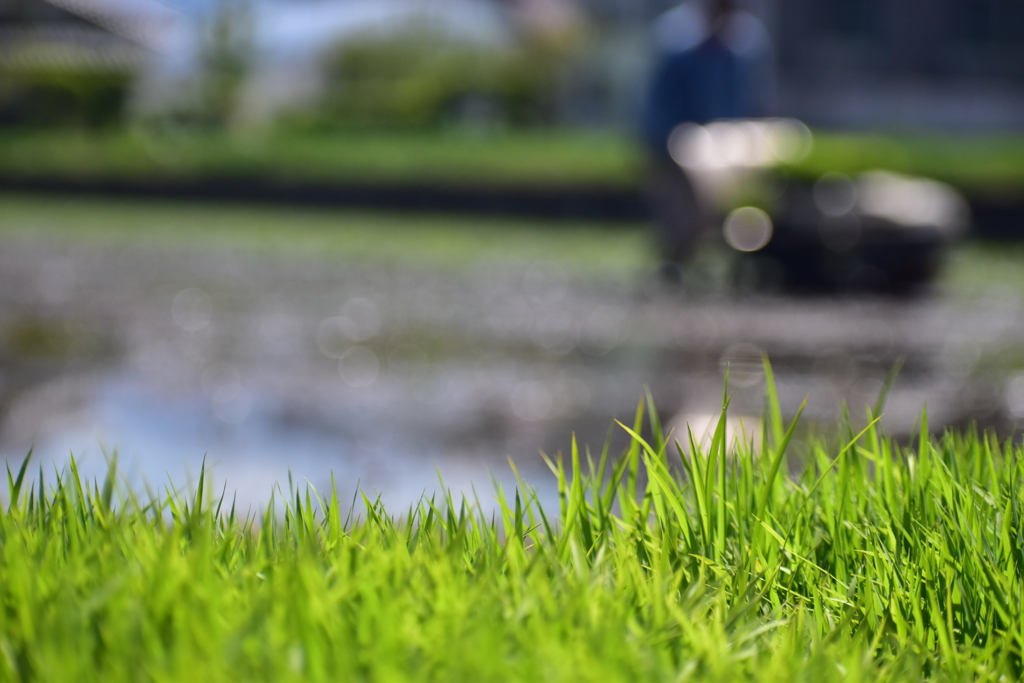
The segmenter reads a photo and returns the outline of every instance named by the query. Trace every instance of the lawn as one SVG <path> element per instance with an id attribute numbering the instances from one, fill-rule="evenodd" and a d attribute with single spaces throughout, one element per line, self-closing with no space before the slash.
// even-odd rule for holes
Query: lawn
<path id="1" fill-rule="evenodd" d="M 117 483 L 114 467 L 105 482 L 82 482 L 75 469 L 32 477 L 32 462 L 9 475 L 6 509 L 0 511 L 0 668 L 3 680 L 153 681 L 791 681 L 1018 680 L 1023 672 L 1024 484 L 1021 447 L 973 433 L 921 437 L 901 446 L 876 431 L 874 420 L 840 421 L 840 439 L 794 447 L 775 401 L 769 373 L 765 446 L 726 448 L 723 423 L 706 450 L 687 460 L 663 440 L 655 413 L 637 411 L 631 447 L 621 455 L 572 451 L 552 465 L 560 493 L 559 509 L 540 509 L 529 486 L 494 492 L 501 514 L 486 517 L 472 500 L 429 498 L 405 510 L 386 510 L 373 498 L 340 502 L 332 492 L 290 486 L 269 499 L 265 510 L 239 510 L 203 477 L 194 492 L 166 490 L 132 498 Z"/>

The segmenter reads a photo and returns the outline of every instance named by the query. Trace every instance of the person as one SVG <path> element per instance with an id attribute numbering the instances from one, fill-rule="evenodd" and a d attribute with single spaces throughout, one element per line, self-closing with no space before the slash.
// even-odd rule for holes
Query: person
<path id="1" fill-rule="evenodd" d="M 768 114 L 773 83 L 771 64 L 771 43 L 764 26 L 752 15 L 739 9 L 733 0 L 690 0 L 660 16 L 654 24 L 653 35 L 657 56 L 643 113 L 643 137 L 649 151 L 648 197 L 655 225 L 657 246 L 664 263 L 662 273 L 671 280 L 681 277 L 680 267 L 691 255 L 701 235 L 711 221 L 711 213 L 686 175 L 672 159 L 668 147 L 668 140 L 678 125 L 688 122 L 702 124 L 721 119 L 745 118 Z"/>

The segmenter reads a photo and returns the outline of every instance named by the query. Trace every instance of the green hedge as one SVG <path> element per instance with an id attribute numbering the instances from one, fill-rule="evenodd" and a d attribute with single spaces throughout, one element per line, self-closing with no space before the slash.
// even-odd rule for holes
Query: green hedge
<path id="1" fill-rule="evenodd" d="M 117 72 L 101 72 L 54 69 L 36 69 L 25 71 L 0 71 L 0 120 L 35 127 L 74 127 L 94 129 L 113 126 L 123 122 L 127 95 L 131 80 L 129 75 Z"/>

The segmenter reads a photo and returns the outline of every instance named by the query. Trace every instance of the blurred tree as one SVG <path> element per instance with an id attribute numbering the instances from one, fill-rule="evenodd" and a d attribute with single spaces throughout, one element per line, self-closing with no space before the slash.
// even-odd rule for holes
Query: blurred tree
<path id="1" fill-rule="evenodd" d="M 391 36 L 348 42 L 336 51 L 329 60 L 328 75 L 329 85 L 323 108 L 329 120 L 342 124 L 381 126 L 420 126 L 451 122 L 475 125 L 529 124 L 549 121 L 553 117 L 555 78 L 558 61 L 558 52 L 543 42 L 532 42 L 520 47 L 495 47 L 455 43 L 428 31 L 411 29 Z"/>
<path id="2" fill-rule="evenodd" d="M 0 74 L 0 123 L 40 126 L 67 126 L 97 128 L 118 124 L 123 120 L 126 97 L 132 81 L 132 74 L 121 71 L 97 71 L 84 68 L 41 67 L 27 69 L 4 69 Z"/>
<path id="3" fill-rule="evenodd" d="M 200 122 L 207 125 L 230 126 L 236 114 L 239 93 L 251 69 L 255 53 L 252 8 L 249 0 L 217 0 L 217 5 L 200 27 L 200 67 L 202 75 L 199 97 L 198 117 Z"/>

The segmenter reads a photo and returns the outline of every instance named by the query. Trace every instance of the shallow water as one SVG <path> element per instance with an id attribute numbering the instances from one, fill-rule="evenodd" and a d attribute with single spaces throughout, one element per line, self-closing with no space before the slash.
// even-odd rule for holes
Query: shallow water
<path id="1" fill-rule="evenodd" d="M 399 507 L 437 488 L 438 470 L 447 485 L 491 503 L 491 475 L 512 486 L 509 456 L 548 501 L 556 494 L 539 452 L 567 451 L 572 432 L 598 451 L 613 418 L 628 420 L 647 385 L 666 416 L 712 414 L 720 407 L 724 368 L 728 363 L 735 414 L 758 416 L 763 388 L 759 358 L 764 350 L 773 358 L 784 408 L 791 413 L 809 395 L 808 420 L 833 423 L 842 399 L 855 411 L 876 398 L 888 369 L 901 356 L 907 361 L 889 401 L 885 422 L 895 433 L 910 434 L 925 402 L 934 427 L 973 419 L 1005 429 L 1024 413 L 1024 385 L 1005 356 L 1024 339 L 1024 303 L 1006 291 L 974 302 L 935 295 L 911 300 L 740 298 L 664 290 L 644 274 L 626 280 L 569 274 L 555 263 L 486 262 L 459 270 L 416 270 L 311 257 L 273 257 L 223 249 L 120 248 L 5 237 L 0 252 L 0 453 L 16 462 L 34 445 L 38 460 L 62 468 L 72 452 L 89 474 L 101 475 L 113 450 L 131 486 L 189 485 L 205 460 L 242 507 L 264 505 L 275 482 L 287 489 L 289 478 L 327 488 L 332 472 L 342 495 L 351 495 L 357 484 Z"/>

